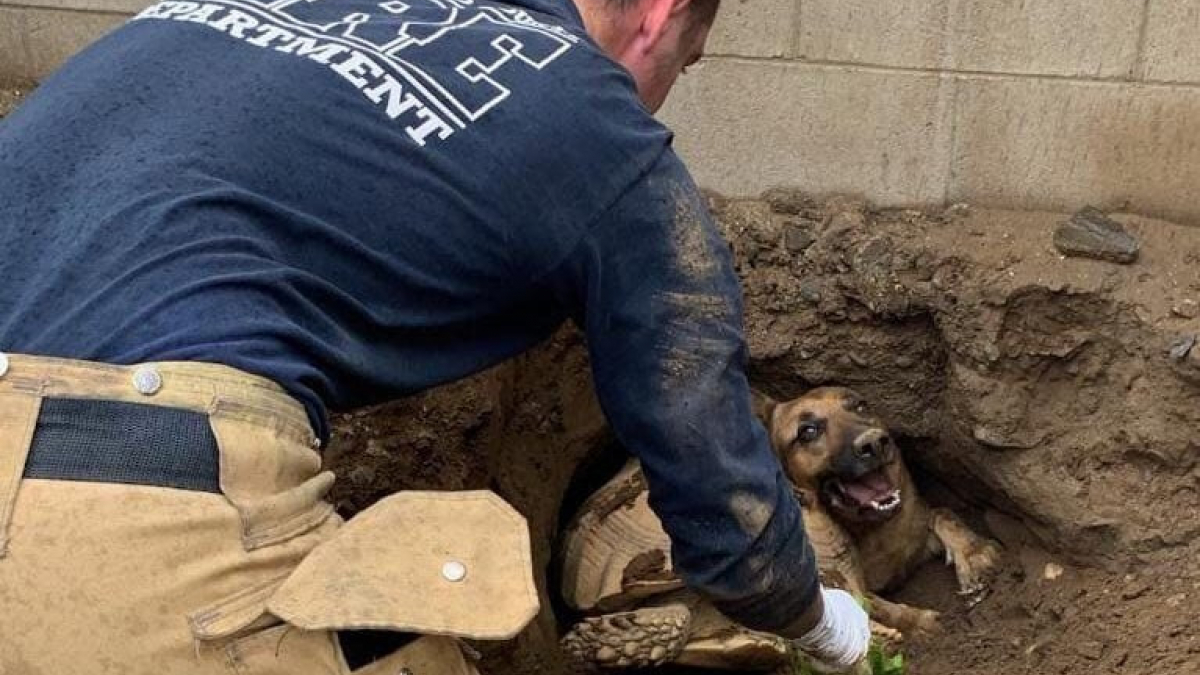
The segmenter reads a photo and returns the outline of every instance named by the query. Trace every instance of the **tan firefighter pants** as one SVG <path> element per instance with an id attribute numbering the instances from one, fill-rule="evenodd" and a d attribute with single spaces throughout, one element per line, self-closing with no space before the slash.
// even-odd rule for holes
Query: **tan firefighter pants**
<path id="1" fill-rule="evenodd" d="M 0 359 L 0 673 L 7 675 L 348 675 L 335 630 L 371 628 L 430 635 L 357 672 L 365 674 L 462 675 L 476 672 L 464 658 L 457 637 L 506 638 L 516 633 L 537 611 L 524 521 L 491 493 L 399 493 L 343 524 L 323 498 L 334 477 L 322 470 L 303 408 L 272 383 L 220 365 L 165 363 L 128 367 L 12 355 Z M 133 484 L 22 478 L 41 404 L 52 398 L 105 400 L 189 410 L 206 414 L 219 452 L 219 493 Z"/>

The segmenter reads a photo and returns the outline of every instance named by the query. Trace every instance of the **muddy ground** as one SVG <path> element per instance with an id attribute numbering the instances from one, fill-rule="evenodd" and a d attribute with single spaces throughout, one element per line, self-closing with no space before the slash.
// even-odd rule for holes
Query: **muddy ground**
<path id="1" fill-rule="evenodd" d="M 1052 247 L 1052 232 L 1064 214 L 991 211 L 962 206 L 935 212 L 877 210 L 849 198 L 815 200 L 792 192 L 772 192 L 757 200 L 711 200 L 737 258 L 746 296 L 754 384 L 778 396 L 790 396 L 818 384 L 851 385 L 866 394 L 894 427 L 930 501 L 954 507 L 1004 545 L 1005 562 L 989 598 L 969 611 L 958 598 L 952 573 L 935 561 L 892 596 L 945 612 L 944 633 L 907 644 L 912 673 L 923 675 L 1055 673 L 1183 675 L 1200 672 L 1200 511 L 1200 345 L 1183 355 L 1173 346 L 1200 332 L 1200 231 L 1135 216 L 1117 216 L 1143 243 L 1139 261 L 1128 266 L 1064 257 Z M 554 597 L 552 549 L 565 514 L 620 461 L 591 390 L 584 340 L 568 328 L 538 350 L 477 376 L 408 400 L 341 416 L 326 460 L 341 476 L 333 497 L 347 515 L 400 488 L 493 488 L 529 518 L 544 606 L 537 620 L 513 642 L 479 645 L 485 675 L 564 672 L 555 644 L 563 614 Z M 0 116 L 17 96 L 14 88 L 0 88 Z"/>

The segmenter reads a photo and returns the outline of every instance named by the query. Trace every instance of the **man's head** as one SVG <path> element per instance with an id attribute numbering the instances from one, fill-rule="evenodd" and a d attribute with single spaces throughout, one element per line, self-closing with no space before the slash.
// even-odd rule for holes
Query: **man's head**
<path id="1" fill-rule="evenodd" d="M 635 79 L 641 99 L 652 112 L 657 111 L 680 74 L 702 56 L 706 39 L 721 0 L 575 0 L 583 16 L 588 32 L 608 55 L 627 69 Z"/>

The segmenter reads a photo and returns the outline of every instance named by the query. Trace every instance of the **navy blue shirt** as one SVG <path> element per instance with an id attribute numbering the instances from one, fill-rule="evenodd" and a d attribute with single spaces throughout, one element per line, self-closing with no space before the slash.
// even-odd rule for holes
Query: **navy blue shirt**
<path id="1" fill-rule="evenodd" d="M 645 464 L 653 505 L 673 539 L 675 564 L 687 580 L 748 626 L 776 629 L 795 619 L 814 598 L 817 577 L 796 504 L 748 403 L 739 288 L 724 244 L 671 145 L 671 136 L 640 104 L 632 79 L 589 40 L 570 0 L 521 0 L 520 6 L 475 0 L 217 0 L 160 2 L 70 61 L 0 126 L 0 350 L 124 363 L 160 360 L 193 360 L 223 363 L 276 380 L 307 405 L 320 434 L 327 434 L 326 412 L 395 398 L 465 376 L 526 350 L 571 318 L 586 330 L 601 402 L 618 436 Z"/>

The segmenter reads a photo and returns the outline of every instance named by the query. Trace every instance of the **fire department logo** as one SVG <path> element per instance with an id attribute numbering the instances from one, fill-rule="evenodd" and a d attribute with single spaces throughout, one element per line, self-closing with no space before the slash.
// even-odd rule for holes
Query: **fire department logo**
<path id="1" fill-rule="evenodd" d="M 563 27 L 539 21 L 523 9 L 480 0 L 276 0 L 272 2 L 253 0 L 163 1 L 147 9 L 132 20 L 162 19 L 203 24 L 258 47 L 306 57 L 334 70 L 395 119 L 409 123 L 405 130 L 422 146 L 431 138 L 443 139 L 474 122 L 511 95 L 516 70 L 541 71 L 578 43 L 579 38 Z"/>

